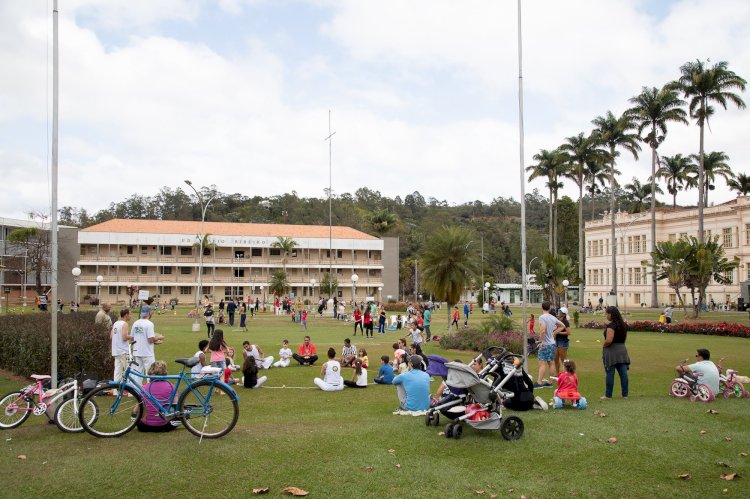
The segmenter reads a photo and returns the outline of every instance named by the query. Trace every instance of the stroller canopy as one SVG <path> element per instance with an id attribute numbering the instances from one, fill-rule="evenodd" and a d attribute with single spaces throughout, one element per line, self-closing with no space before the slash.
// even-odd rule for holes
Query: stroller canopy
<path id="1" fill-rule="evenodd" d="M 447 379 L 446 383 L 451 386 L 458 388 L 469 388 L 481 383 L 480 379 L 476 372 L 469 366 L 465 364 L 456 362 L 449 362 L 444 365 L 448 368 Z"/>
<path id="2" fill-rule="evenodd" d="M 449 362 L 449 360 L 441 356 L 433 354 L 429 354 L 427 357 L 429 361 L 429 365 L 427 369 L 426 368 L 426 373 L 432 376 L 437 376 L 446 377 L 448 374 L 448 369 L 445 364 Z"/>

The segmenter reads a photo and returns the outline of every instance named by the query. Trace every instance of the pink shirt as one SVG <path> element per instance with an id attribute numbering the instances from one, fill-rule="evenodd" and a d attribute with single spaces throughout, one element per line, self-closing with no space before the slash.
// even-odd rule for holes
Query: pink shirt
<path id="1" fill-rule="evenodd" d="M 211 350 L 211 353 L 210 362 L 221 362 L 226 360 L 226 351 L 223 346 L 221 346 L 219 351 L 215 351 Z"/>

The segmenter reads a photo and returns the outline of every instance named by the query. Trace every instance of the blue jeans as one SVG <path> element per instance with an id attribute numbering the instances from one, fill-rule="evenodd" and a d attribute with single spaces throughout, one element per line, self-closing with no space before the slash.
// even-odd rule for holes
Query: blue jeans
<path id="1" fill-rule="evenodd" d="M 623 398 L 628 396 L 628 371 L 629 365 L 627 364 L 621 363 L 605 369 L 606 377 L 605 397 L 611 398 L 613 393 L 615 370 L 619 373 L 622 394 Z"/>

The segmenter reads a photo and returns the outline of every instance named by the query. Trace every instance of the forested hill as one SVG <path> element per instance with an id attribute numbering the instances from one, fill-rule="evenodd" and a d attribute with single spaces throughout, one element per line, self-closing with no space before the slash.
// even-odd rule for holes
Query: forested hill
<path id="1" fill-rule="evenodd" d="M 458 225 L 472 228 L 476 234 L 476 245 L 484 247 L 484 271 L 486 278 L 495 282 L 520 282 L 521 261 L 520 250 L 520 203 L 514 199 L 496 198 L 488 203 L 480 201 L 456 205 L 414 192 L 401 197 L 390 198 L 367 188 L 360 188 L 353 194 L 335 195 L 332 201 L 332 223 L 355 228 L 376 236 L 400 236 L 401 262 L 400 276 L 406 292 L 413 284 L 413 260 L 418 254 L 420 246 L 434 230 L 444 225 Z M 327 225 L 329 220 L 328 198 L 301 198 L 293 191 L 289 194 L 267 197 L 220 193 L 215 190 L 203 190 L 206 196 L 216 195 L 207 212 L 207 220 L 232 222 L 310 224 Z M 157 195 L 150 197 L 136 194 L 92 215 L 84 208 L 64 206 L 60 211 L 60 223 L 84 227 L 115 218 L 178 220 L 200 220 L 201 210 L 195 198 L 179 188 L 163 187 Z M 548 200 L 535 189 L 526 199 L 528 261 L 547 250 Z M 578 239 L 577 234 L 578 215 L 576 203 L 567 196 L 558 200 L 558 228 L 559 252 L 577 260 Z M 596 197 L 597 210 L 606 209 L 606 199 Z M 585 218 L 589 219 L 591 204 L 587 198 L 584 203 Z"/>

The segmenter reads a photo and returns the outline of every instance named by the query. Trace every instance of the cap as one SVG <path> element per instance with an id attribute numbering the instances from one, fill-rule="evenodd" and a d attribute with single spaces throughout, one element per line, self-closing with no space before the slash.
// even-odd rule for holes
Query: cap
<path id="1" fill-rule="evenodd" d="M 151 312 L 151 307 L 148 305 L 144 305 L 141 309 L 140 313 L 140 317 L 142 318 L 146 318 Z"/>
<path id="2" fill-rule="evenodd" d="M 567 316 L 568 314 L 568 309 L 565 307 L 560 307 L 557 312 L 563 314 Z"/>

